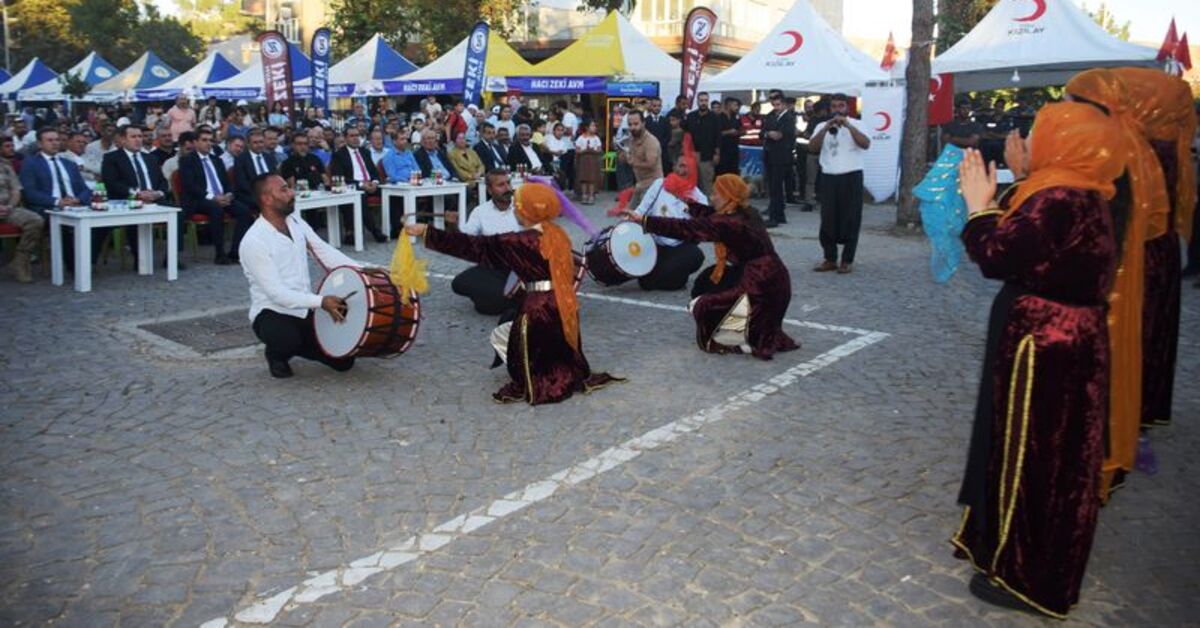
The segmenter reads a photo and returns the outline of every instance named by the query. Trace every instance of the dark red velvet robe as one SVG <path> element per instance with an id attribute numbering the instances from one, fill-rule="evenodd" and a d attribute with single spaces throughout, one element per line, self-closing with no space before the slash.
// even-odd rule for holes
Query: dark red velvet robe
<path id="1" fill-rule="evenodd" d="M 582 354 L 582 340 L 578 353 L 567 343 L 563 333 L 558 307 L 552 291 L 523 293 L 507 344 L 507 369 L 512 380 L 492 396 L 499 402 L 527 401 L 532 405 L 562 401 L 577 392 L 589 392 L 621 379 L 605 373 L 592 373 L 586 357 Z M 426 234 L 425 243 L 430 249 L 490 267 L 511 269 L 523 282 L 551 280 L 549 266 L 540 251 L 540 233 L 534 229 L 494 236 L 472 236 L 430 228 Z"/>
<path id="2" fill-rule="evenodd" d="M 1171 203 L 1166 233 L 1145 243 L 1145 291 L 1143 311 L 1143 362 L 1142 425 L 1170 423 L 1180 323 L 1182 255 L 1179 235 L 1175 228 L 1175 191 L 1178 172 L 1175 143 L 1167 141 L 1152 141 L 1152 145 L 1162 167 Z"/>
<path id="3" fill-rule="evenodd" d="M 717 214 L 708 206 L 690 202 L 689 211 L 694 218 L 681 219 L 647 216 L 642 223 L 648 232 L 681 240 L 720 242 L 727 247 L 727 262 L 734 266 L 726 269 L 726 274 L 738 274 L 738 281 L 730 287 L 724 287 L 698 297 L 691 310 L 697 324 L 697 343 L 702 350 L 713 353 L 742 353 L 741 348 L 714 342 L 713 337 L 721 323 L 743 294 L 748 296 L 750 305 L 747 333 L 747 343 L 755 357 L 769 361 L 776 352 L 799 349 L 799 345 L 781 329 L 791 297 L 790 275 L 775 251 L 765 227 L 750 224 L 741 216 Z"/>
<path id="4" fill-rule="evenodd" d="M 1077 600 L 1096 525 L 1108 400 L 1109 350 L 1106 320 L 1106 299 L 1114 278 L 1117 247 L 1106 201 L 1095 192 L 1053 187 L 1034 194 L 1002 225 L 997 211 L 971 218 L 962 235 L 966 250 L 986 277 L 1006 282 L 992 310 L 985 364 L 967 468 L 959 502 L 966 506 L 961 526 L 952 541 L 959 557 L 969 559 L 975 568 L 1046 614 L 1062 618 Z"/>

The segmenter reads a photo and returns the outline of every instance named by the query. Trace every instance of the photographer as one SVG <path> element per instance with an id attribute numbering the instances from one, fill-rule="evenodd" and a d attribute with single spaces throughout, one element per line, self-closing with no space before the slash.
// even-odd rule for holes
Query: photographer
<path id="1" fill-rule="evenodd" d="M 813 269 L 818 272 L 836 271 L 841 274 L 851 273 L 861 224 L 863 201 L 863 152 L 870 147 L 870 139 L 856 127 L 859 121 L 848 117 L 848 98 L 839 93 L 831 98 L 832 118 L 816 127 L 809 144 L 809 152 L 818 154 L 822 173 L 817 193 L 821 204 L 821 222 L 819 236 L 825 259 Z M 837 246 L 842 245 L 841 262 L 839 266 Z"/>

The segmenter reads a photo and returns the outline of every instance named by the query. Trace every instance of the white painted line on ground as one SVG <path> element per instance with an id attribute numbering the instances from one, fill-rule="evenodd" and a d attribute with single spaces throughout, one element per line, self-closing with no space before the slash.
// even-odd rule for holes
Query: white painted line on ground
<path id="1" fill-rule="evenodd" d="M 301 583 L 233 612 L 232 621 L 248 624 L 265 624 L 273 622 L 281 611 L 293 609 L 332 594 L 348 590 L 374 575 L 390 571 L 429 554 L 494 522 L 632 460 L 645 452 L 655 450 L 707 425 L 724 420 L 730 412 L 753 405 L 808 376 L 888 337 L 888 333 L 796 321 L 784 321 L 794 325 L 857 335 L 857 337 L 731 396 L 725 401 L 709 408 L 658 427 L 514 491 L 485 505 L 446 521 L 429 530 L 407 538 L 402 542 L 334 569 L 314 575 Z M 608 296 L 584 294 L 588 296 L 647 307 L 683 312 L 686 308 Z M 223 628 L 231 623 L 227 616 L 206 621 L 200 628 Z M 429 273 L 434 277 L 453 278 L 439 273 Z"/>

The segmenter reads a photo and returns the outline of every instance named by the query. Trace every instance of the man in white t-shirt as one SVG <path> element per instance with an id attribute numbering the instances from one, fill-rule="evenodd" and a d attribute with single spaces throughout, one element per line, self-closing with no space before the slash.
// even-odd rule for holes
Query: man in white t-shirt
<path id="1" fill-rule="evenodd" d="M 836 271 L 843 275 L 852 270 L 861 224 L 863 203 L 863 153 L 870 147 L 870 138 L 857 127 L 861 121 L 848 117 L 848 98 L 838 93 L 831 98 L 832 118 L 816 126 L 808 146 L 809 152 L 818 154 L 822 173 L 818 185 L 818 195 L 821 206 L 821 220 L 819 236 L 825 259 L 813 269 L 818 272 Z M 838 244 L 842 245 L 840 265 L 838 259 Z"/>
<path id="2" fill-rule="evenodd" d="M 501 170 L 491 170 L 485 175 L 488 195 L 490 199 L 473 209 L 461 229 L 462 233 L 475 236 L 491 236 L 521 231 L 513 203 L 513 190 L 507 173 Z M 479 314 L 500 315 L 512 307 L 512 301 L 504 292 L 510 269 L 475 265 L 456 276 L 452 281 L 452 289 L 455 293 L 470 298 Z"/>
<path id="3" fill-rule="evenodd" d="M 708 198 L 697 186 L 697 167 L 694 155 L 685 155 L 676 161 L 672 173 L 653 182 L 642 197 L 641 201 L 633 211 L 640 216 L 647 215 L 680 219 L 691 219 L 687 203 L 692 202 L 708 205 Z M 639 286 L 644 290 L 679 290 L 686 287 L 690 275 L 700 269 L 704 262 L 704 255 L 696 243 L 682 241 L 659 235 L 653 235 L 657 248 L 657 262 L 650 273 L 638 279 Z"/>

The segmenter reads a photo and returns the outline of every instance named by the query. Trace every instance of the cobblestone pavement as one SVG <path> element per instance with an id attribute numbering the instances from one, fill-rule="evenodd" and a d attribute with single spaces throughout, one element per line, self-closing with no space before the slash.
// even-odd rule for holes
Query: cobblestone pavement
<path id="1" fill-rule="evenodd" d="M 792 273 L 791 332 L 804 347 L 768 362 L 698 352 L 684 295 L 587 285 L 581 307 L 586 351 L 594 367 L 628 376 L 629 382 L 554 406 L 495 405 L 489 398 L 506 374 L 487 368 L 490 319 L 475 314 L 435 276 L 419 340 L 409 353 L 391 361 L 365 360 L 347 374 L 300 361 L 293 380 L 271 380 L 257 348 L 199 358 L 130 330 L 135 323 L 245 307 L 247 290 L 239 269 L 194 262 L 175 283 L 101 268 L 90 295 L 38 284 L 2 283 L 5 332 L 0 347 L 0 625 L 155 626 L 239 625 L 253 619 L 285 626 L 482 625 L 1055 625 L 1052 621 L 985 608 L 966 593 L 969 566 L 952 558 L 948 540 L 960 518 L 954 500 L 966 450 L 988 307 L 996 287 L 969 265 L 945 287 L 929 280 L 925 241 L 888 233 L 892 208 L 871 207 L 853 275 L 810 273 L 819 256 L 815 215 L 796 213 L 775 240 Z M 1136 475 L 1103 512 L 1083 596 L 1069 622 L 1112 625 L 1177 625 L 1195 622 L 1200 583 L 1197 392 L 1200 292 L 1186 286 L 1174 426 L 1153 432 L 1161 470 L 1156 476 Z M 457 261 L 423 252 L 442 275 L 464 267 Z M 360 258 L 385 263 L 391 248 L 372 244 Z"/>

